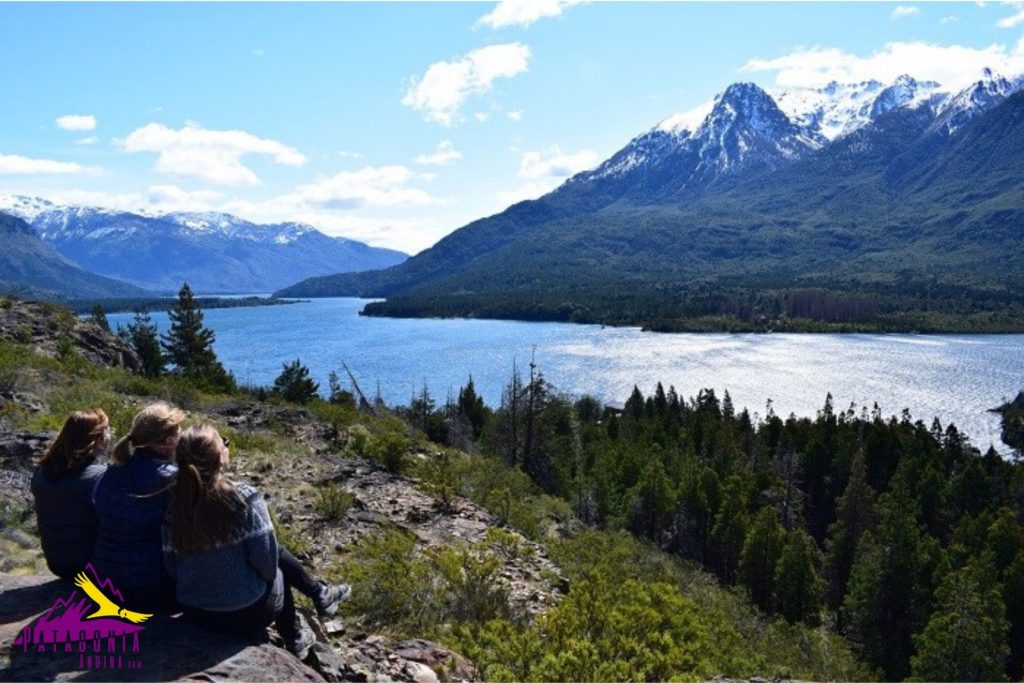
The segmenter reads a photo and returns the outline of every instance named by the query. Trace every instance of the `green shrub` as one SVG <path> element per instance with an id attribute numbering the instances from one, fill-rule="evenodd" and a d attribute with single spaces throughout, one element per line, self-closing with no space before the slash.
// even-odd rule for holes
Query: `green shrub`
<path id="1" fill-rule="evenodd" d="M 417 473 L 421 478 L 424 488 L 439 501 L 445 511 L 451 511 L 455 499 L 462 490 L 463 483 L 462 476 L 463 470 L 460 455 L 444 448 L 438 453 L 429 457 L 418 469 Z"/>
<path id="2" fill-rule="evenodd" d="M 497 618 L 513 618 L 507 591 L 498 579 L 501 560 L 483 546 L 453 546 L 417 552 L 415 538 L 407 532 L 390 529 L 381 534 L 361 539 L 341 568 L 339 577 L 353 584 L 353 598 L 345 605 L 350 613 L 359 615 L 364 623 L 372 628 L 385 629 L 401 636 L 435 637 L 452 624 L 482 623 Z"/>
<path id="3" fill-rule="evenodd" d="M 331 521 L 338 521 L 344 518 L 349 509 L 355 504 L 357 499 L 355 495 L 336 484 L 330 484 L 320 488 L 313 504 L 314 509 L 325 519 Z"/>
<path id="4" fill-rule="evenodd" d="M 405 435 L 392 432 L 387 432 L 380 435 L 371 436 L 363 448 L 363 453 L 369 458 L 380 464 L 390 472 L 398 474 L 403 472 L 408 463 L 408 453 L 410 446 L 410 441 Z"/>

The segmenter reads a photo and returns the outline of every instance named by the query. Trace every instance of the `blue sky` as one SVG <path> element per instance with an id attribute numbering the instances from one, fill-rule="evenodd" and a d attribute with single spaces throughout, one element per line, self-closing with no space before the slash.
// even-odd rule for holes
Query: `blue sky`
<path id="1" fill-rule="evenodd" d="M 735 80 L 753 81 L 765 87 L 819 86 L 830 80 L 892 79 L 901 72 L 946 83 L 970 81 L 987 65 L 1005 72 L 1024 73 L 1024 4 L 965 3 L 626 3 L 535 0 L 523 3 L 103 4 L 0 4 L 0 24 L 4 37 L 4 111 L 0 119 L 0 193 L 26 193 L 61 201 L 136 210 L 226 210 L 256 221 L 304 220 L 327 232 L 415 253 L 466 223 L 554 188 L 569 174 L 595 165 L 664 117 L 699 106 Z"/>

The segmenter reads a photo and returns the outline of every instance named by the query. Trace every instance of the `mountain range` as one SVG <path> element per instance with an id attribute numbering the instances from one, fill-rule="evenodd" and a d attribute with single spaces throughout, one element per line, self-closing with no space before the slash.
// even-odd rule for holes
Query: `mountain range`
<path id="1" fill-rule="evenodd" d="M 818 315 L 839 321 L 904 312 L 959 315 L 1017 310 L 1024 273 L 1024 161 L 1024 97 L 1021 78 L 1006 78 L 986 69 L 977 81 L 957 91 L 904 75 L 885 85 L 877 81 L 768 92 L 752 83 L 732 83 L 703 110 L 670 117 L 639 135 L 596 168 L 573 176 L 551 193 L 467 225 L 402 264 L 386 270 L 309 279 L 277 293 L 288 296 L 356 295 L 388 298 L 368 306 L 366 312 L 389 315 L 468 315 L 662 324 L 668 321 L 711 315 L 751 317 L 807 314 L 806 307 L 831 311 Z"/>
<path id="2" fill-rule="evenodd" d="M 16 216 L 0 213 L 0 292 L 15 294 L 24 298 L 58 299 L 71 297 L 92 298 L 123 298 L 145 296 L 148 292 L 128 283 L 89 273 L 58 253 L 52 246 L 42 241 L 30 225 Z"/>
<path id="3" fill-rule="evenodd" d="M 58 205 L 40 198 L 10 195 L 0 196 L 0 211 L 19 217 L 32 225 L 39 237 L 66 258 L 88 271 L 154 291 L 174 292 L 186 281 L 199 293 L 267 292 L 314 275 L 385 268 L 404 261 L 407 255 L 392 250 L 375 248 L 354 240 L 326 235 L 309 225 L 291 222 L 261 225 L 224 213 L 171 213 L 152 215 L 92 207 Z"/>

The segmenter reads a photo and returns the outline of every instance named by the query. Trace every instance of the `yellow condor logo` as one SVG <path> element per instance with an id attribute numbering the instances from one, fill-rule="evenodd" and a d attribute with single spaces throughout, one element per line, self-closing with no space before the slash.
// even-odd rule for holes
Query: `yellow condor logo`
<path id="1" fill-rule="evenodd" d="M 138 624 L 143 622 L 150 618 L 153 614 L 144 614 L 120 608 L 99 589 L 84 572 L 80 572 L 75 579 L 75 585 L 83 589 L 87 596 L 98 605 L 99 609 L 85 618 L 92 619 L 106 617 L 119 617 Z"/>

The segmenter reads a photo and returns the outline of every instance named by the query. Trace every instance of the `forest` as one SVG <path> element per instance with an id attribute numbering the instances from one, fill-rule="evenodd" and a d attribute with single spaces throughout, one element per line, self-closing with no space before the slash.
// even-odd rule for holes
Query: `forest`
<path id="1" fill-rule="evenodd" d="M 955 426 L 916 420 L 908 413 L 886 418 L 877 407 L 836 407 L 829 395 L 814 419 L 779 415 L 770 401 L 762 417 L 735 409 L 729 396 L 709 389 L 688 400 L 659 385 L 647 396 L 636 387 L 620 412 L 586 396 L 575 400 L 557 394 L 533 363 L 523 374 L 515 370 L 498 409 L 490 409 L 477 395 L 471 378 L 454 399 L 439 407 L 425 389 L 411 399 L 404 415 L 434 440 L 498 458 L 527 474 L 544 492 L 568 501 L 578 518 L 601 529 L 623 529 L 713 573 L 723 585 L 739 588 L 763 613 L 810 626 L 824 626 L 844 635 L 859 658 L 886 680 L 1020 680 L 1024 658 L 1024 473 L 1019 459 L 1005 459 L 993 450 L 980 453 Z"/>

